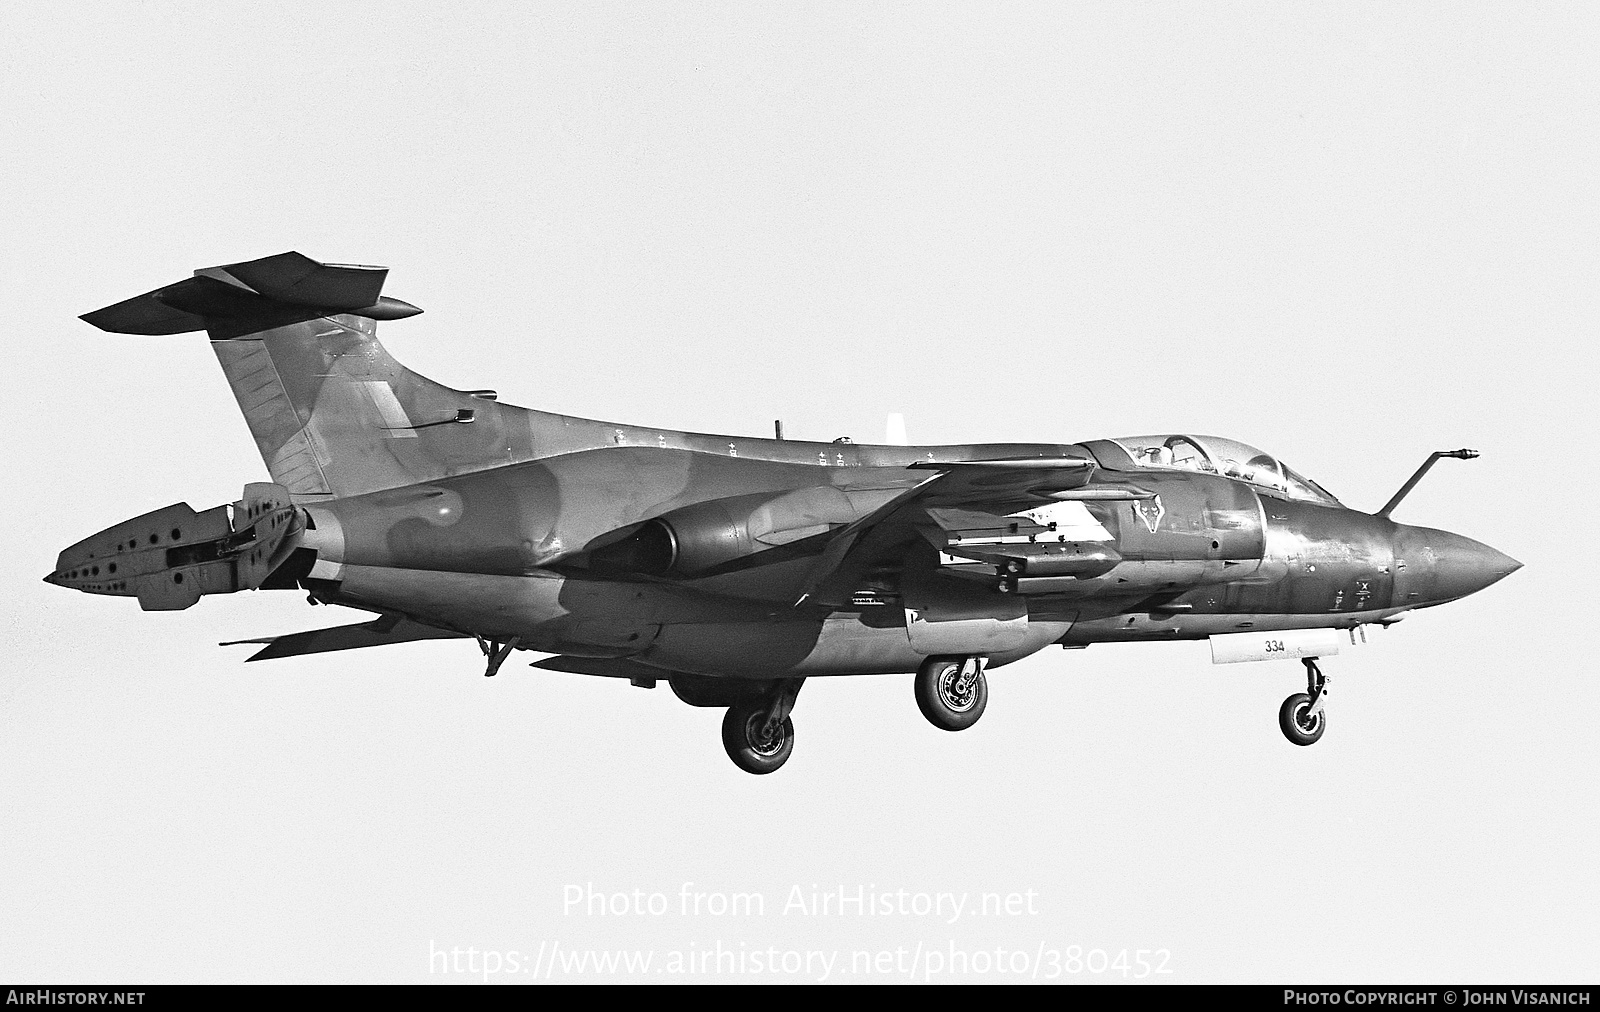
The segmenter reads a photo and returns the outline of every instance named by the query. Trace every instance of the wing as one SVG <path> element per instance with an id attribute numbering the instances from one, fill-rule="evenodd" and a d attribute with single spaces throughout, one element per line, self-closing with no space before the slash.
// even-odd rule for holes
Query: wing
<path id="1" fill-rule="evenodd" d="M 1127 485 L 1090 485 L 1096 463 L 1082 456 L 955 462 L 918 462 L 910 467 L 936 473 L 836 533 L 824 550 L 795 604 L 841 605 L 875 567 L 902 558 L 907 548 L 922 538 L 921 528 L 929 527 L 955 533 L 971 531 L 1006 532 L 1027 541 L 1027 534 L 1046 529 L 1009 515 L 1032 507 L 1079 500 L 1098 501 L 1148 498 L 1152 493 Z M 1108 537 L 1102 529 L 1095 541 Z"/>

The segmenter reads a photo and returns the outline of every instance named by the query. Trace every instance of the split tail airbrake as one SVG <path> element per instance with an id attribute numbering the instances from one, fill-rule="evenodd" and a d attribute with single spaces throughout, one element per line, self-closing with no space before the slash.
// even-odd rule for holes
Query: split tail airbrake
<path id="1" fill-rule="evenodd" d="M 46 582 L 95 594 L 136 597 L 145 611 L 181 610 L 194 605 L 202 595 L 261 589 L 296 547 L 304 523 L 302 515 L 291 505 L 288 490 L 271 482 L 247 484 L 240 502 L 197 512 L 186 503 L 175 504 L 114 525 L 62 551 Z"/>

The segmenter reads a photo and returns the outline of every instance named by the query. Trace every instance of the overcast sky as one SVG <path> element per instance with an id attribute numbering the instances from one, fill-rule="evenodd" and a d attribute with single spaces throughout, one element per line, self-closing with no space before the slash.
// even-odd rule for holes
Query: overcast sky
<path id="1" fill-rule="evenodd" d="M 0 12 L 0 291 L 7 311 L 0 657 L 0 977 L 59 982 L 474 980 L 429 952 L 501 953 L 500 981 L 543 980 L 542 950 L 653 952 L 651 979 L 904 979 L 915 953 L 1008 953 L 984 978 L 1087 980 L 1139 973 L 1138 954 L 1172 981 L 1589 981 L 1600 975 L 1593 630 L 1596 369 L 1600 20 L 1589 5 L 970 5 L 497 5 L 16 4 Z M 720 714 L 613 681 L 529 670 L 522 654 L 491 681 L 470 643 L 436 642 L 250 665 L 219 642 L 357 620 L 284 591 L 218 597 L 169 615 L 41 584 L 62 546 L 173 501 L 213 507 L 268 476 L 204 339 L 107 336 L 75 317 L 204 268 L 291 250 L 327 261 L 390 265 L 387 292 L 427 312 L 380 328 L 389 350 L 426 376 L 532 407 L 700 431 L 876 440 L 896 410 L 917 442 L 1086 439 L 1162 430 L 1220 434 L 1266 447 L 1358 509 L 1376 510 L 1431 449 L 1480 448 L 1480 461 L 1444 461 L 1395 515 L 1491 543 L 1527 567 L 1474 598 L 1412 617 L 1323 665 L 1334 678 L 1327 736 L 1308 750 L 1283 741 L 1275 711 L 1304 682 L 1298 664 L 1212 666 L 1203 642 L 1051 650 L 993 674 L 985 719 L 959 736 L 935 730 L 916 712 L 909 676 L 811 680 L 798 701 L 794 759 L 768 778 L 739 773 L 719 745 Z M 894 898 L 883 917 L 795 909 L 795 889 Z M 602 915 L 567 902 L 587 890 L 643 897 L 647 910 Z M 674 977 L 654 970 L 719 946 L 745 962 Z M 962 916 L 897 909 L 942 893 L 968 898 Z M 1026 896 L 1027 909 L 973 916 L 984 894 Z M 715 895 L 761 896 L 762 909 L 715 916 Z M 789 953 L 835 953 L 834 965 L 784 970 Z"/>

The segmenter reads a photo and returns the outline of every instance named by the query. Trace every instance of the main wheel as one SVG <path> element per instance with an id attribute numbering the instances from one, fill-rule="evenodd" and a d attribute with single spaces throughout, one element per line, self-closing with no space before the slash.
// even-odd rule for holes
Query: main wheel
<path id="1" fill-rule="evenodd" d="M 747 772 L 758 775 L 774 772 L 786 762 L 792 753 L 794 745 L 794 733 L 792 720 L 786 717 L 777 732 L 769 738 L 762 735 L 762 729 L 766 719 L 766 708 L 758 703 L 741 703 L 727 708 L 722 727 L 722 736 L 725 749 L 734 763 Z"/>
<path id="2" fill-rule="evenodd" d="M 1311 703 L 1308 693 L 1296 693 L 1286 698 L 1280 709 L 1279 720 L 1281 729 L 1288 740 L 1296 745 L 1307 746 L 1315 743 L 1320 739 L 1326 729 L 1326 710 L 1309 715 Z"/>
<path id="3" fill-rule="evenodd" d="M 965 658 L 933 658 L 923 664 L 916 675 L 915 694 L 919 709 L 934 726 L 947 731 L 958 731 L 972 726 L 984 712 L 987 700 L 987 687 L 985 674 L 981 669 L 964 678 L 962 672 Z"/>

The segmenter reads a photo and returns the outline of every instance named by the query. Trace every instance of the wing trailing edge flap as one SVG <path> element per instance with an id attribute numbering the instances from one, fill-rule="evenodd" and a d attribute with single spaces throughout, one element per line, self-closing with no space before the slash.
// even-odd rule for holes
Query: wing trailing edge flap
<path id="1" fill-rule="evenodd" d="M 372 621 L 278 636 L 225 642 L 219 645 L 265 644 L 265 648 L 248 657 L 248 662 L 432 639 L 465 638 L 466 634 L 422 624 L 394 615 L 386 615 Z"/>

